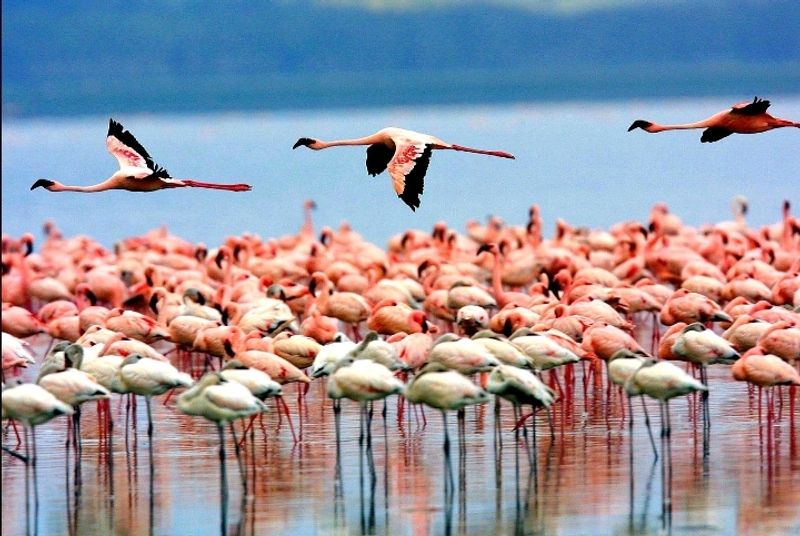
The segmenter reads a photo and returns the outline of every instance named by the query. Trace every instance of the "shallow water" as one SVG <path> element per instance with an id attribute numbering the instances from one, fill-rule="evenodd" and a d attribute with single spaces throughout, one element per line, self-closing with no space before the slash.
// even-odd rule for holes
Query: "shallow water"
<path id="1" fill-rule="evenodd" d="M 466 409 L 464 459 L 459 454 L 456 415 L 448 415 L 454 489 L 446 488 L 442 415 L 426 410 L 426 426 L 419 412 L 406 407 L 402 422 L 398 418 L 397 399 L 389 400 L 385 424 L 381 416 L 382 405 L 376 402 L 370 450 L 359 444 L 359 412 L 357 404 L 343 400 L 338 470 L 334 415 L 322 381 L 313 382 L 305 398 L 302 441 L 295 445 L 285 419 L 279 423 L 277 411 L 268 412 L 242 450 L 248 488 L 246 493 L 227 429 L 226 455 L 228 501 L 224 520 L 221 509 L 218 437 L 214 424 L 183 415 L 165 395 L 153 400 L 155 435 L 150 445 L 143 402 L 139 400 L 135 429 L 129 428 L 125 442 L 125 404 L 115 396 L 111 406 L 115 424 L 111 449 L 99 437 L 94 403 L 84 406 L 82 424 L 83 451 L 77 469 L 65 446 L 66 418 L 59 418 L 37 428 L 38 514 L 32 501 L 26 526 L 25 467 L 18 459 L 2 455 L 2 534 L 168 534 L 410 534 L 797 534 L 800 529 L 800 458 L 798 454 L 797 408 L 790 414 L 788 390 L 784 389 L 771 435 L 758 422 L 758 396 L 749 394 L 747 385 L 731 380 L 729 367 L 715 365 L 709 371 L 711 428 L 704 443 L 699 400 L 676 398 L 670 405 L 672 421 L 673 499 L 671 516 L 662 516 L 661 465 L 653 459 L 639 401 L 634 405 L 633 460 L 620 396 L 614 390 L 609 404 L 604 379 L 590 378 L 585 399 L 581 367 L 577 367 L 573 397 L 564 396 L 554 407 L 555 440 L 551 440 L 545 414 L 536 414 L 536 463 L 530 464 L 523 439 L 515 441 L 514 416 L 508 403 L 501 406 L 499 440 L 495 433 L 494 403 Z M 295 386 L 284 390 L 297 427 Z M 656 435 L 660 426 L 658 406 L 650 400 L 648 407 Z M 3 434 L 4 445 L 15 446 L 13 429 Z M 202 372 L 203 360 L 195 356 L 192 370 Z M 35 369 L 28 369 L 22 377 L 34 379 Z M 39 348 L 47 343 L 40 335 Z"/>

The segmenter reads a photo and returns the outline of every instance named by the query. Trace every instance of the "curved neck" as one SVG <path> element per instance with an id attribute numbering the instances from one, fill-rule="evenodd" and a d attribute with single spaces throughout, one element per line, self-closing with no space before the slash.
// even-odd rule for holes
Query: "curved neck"
<path id="1" fill-rule="evenodd" d="M 502 261 L 499 253 L 492 252 L 491 253 L 493 261 L 492 271 L 491 275 L 493 292 L 498 303 L 501 307 L 505 305 L 505 295 L 502 283 Z"/>

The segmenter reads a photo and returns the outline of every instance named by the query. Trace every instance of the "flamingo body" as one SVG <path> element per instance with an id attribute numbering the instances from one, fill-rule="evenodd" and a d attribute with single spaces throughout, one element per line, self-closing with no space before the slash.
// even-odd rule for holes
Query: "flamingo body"
<path id="1" fill-rule="evenodd" d="M 391 177 L 395 193 L 414 211 L 420 206 L 420 196 L 423 192 L 425 177 L 433 149 L 446 149 L 483 154 L 512 159 L 516 158 L 508 152 L 477 149 L 447 143 L 433 136 L 395 127 L 387 127 L 370 136 L 356 139 L 338 140 L 328 142 L 310 138 L 300 138 L 293 147 L 305 146 L 313 150 L 320 150 L 335 146 L 354 145 L 367 145 L 367 172 L 374 177 L 387 169 Z"/>

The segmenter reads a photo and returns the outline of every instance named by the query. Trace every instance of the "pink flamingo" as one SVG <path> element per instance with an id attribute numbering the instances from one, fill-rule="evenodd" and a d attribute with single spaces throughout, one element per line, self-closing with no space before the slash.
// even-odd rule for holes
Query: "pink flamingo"
<path id="1" fill-rule="evenodd" d="M 389 126 L 367 137 L 330 141 L 325 141 L 304 137 L 297 140 L 293 147 L 305 146 L 315 151 L 335 146 L 356 145 L 367 145 L 367 170 L 370 175 L 375 176 L 388 169 L 397 195 L 414 211 L 420 206 L 419 196 L 423 193 L 424 179 L 433 149 L 448 149 L 513 159 L 516 158 L 509 153 L 501 151 L 478 149 L 447 143 L 434 136 Z"/>
<path id="2" fill-rule="evenodd" d="M 733 105 L 730 109 L 722 111 L 704 120 L 686 124 L 664 125 L 642 120 L 635 120 L 628 130 L 629 132 L 637 128 L 653 133 L 669 130 L 704 128 L 701 138 L 701 142 L 716 142 L 734 133 L 745 134 L 759 133 L 782 127 L 800 127 L 800 122 L 796 122 L 771 116 L 766 111 L 770 105 L 770 101 L 756 97 L 752 102 L 744 102 Z"/>
<path id="3" fill-rule="evenodd" d="M 89 186 L 67 185 L 48 179 L 39 179 L 34 182 L 30 189 L 42 187 L 51 192 L 69 191 L 90 193 L 114 189 L 120 189 L 139 192 L 148 192 L 167 188 L 194 187 L 234 191 L 248 191 L 253 188 L 247 184 L 223 184 L 202 182 L 190 179 L 178 179 L 171 176 L 166 169 L 156 164 L 144 148 L 129 131 L 123 129 L 123 126 L 111 118 L 109 122 L 109 126 L 106 142 L 107 150 L 119 161 L 120 169 L 103 182 Z"/>

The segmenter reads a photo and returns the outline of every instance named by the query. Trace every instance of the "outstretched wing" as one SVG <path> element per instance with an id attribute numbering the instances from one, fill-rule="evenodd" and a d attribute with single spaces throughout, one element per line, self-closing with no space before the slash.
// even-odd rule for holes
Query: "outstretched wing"
<path id="1" fill-rule="evenodd" d="M 724 128 L 718 127 L 710 127 L 704 130 L 701 136 L 701 142 L 705 143 L 708 142 L 715 142 L 720 140 L 732 134 L 732 131 Z"/>
<path id="2" fill-rule="evenodd" d="M 394 188 L 398 196 L 414 211 L 420 206 L 420 196 L 423 192 L 425 174 L 427 170 L 432 152 L 432 144 L 420 143 L 397 144 L 394 155 L 387 168 L 392 178 Z"/>
<path id="3" fill-rule="evenodd" d="M 109 121 L 109 127 L 106 141 L 107 149 L 117 160 L 121 168 L 127 166 L 145 168 L 152 170 L 154 175 L 163 178 L 168 178 L 170 174 L 164 168 L 155 163 L 146 150 L 129 131 L 125 130 L 122 125 L 111 118 Z"/>
<path id="4" fill-rule="evenodd" d="M 760 99 L 756 96 L 752 102 L 740 103 L 733 106 L 730 113 L 745 115 L 758 115 L 766 112 L 766 111 L 770 105 L 770 100 Z"/>

